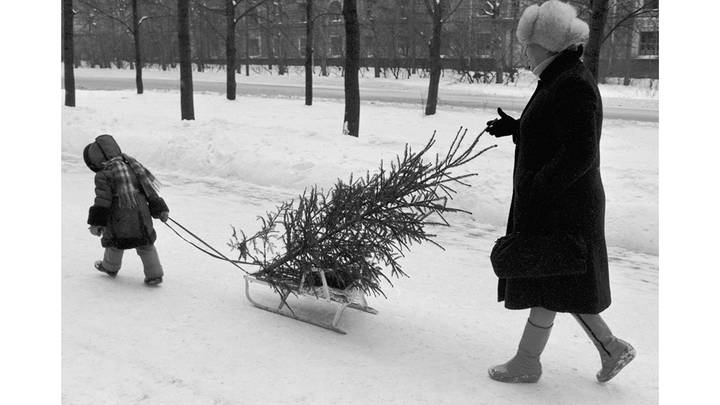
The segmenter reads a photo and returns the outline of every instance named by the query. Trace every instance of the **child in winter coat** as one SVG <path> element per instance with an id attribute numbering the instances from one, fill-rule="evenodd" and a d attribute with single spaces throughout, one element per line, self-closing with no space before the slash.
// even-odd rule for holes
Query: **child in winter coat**
<path id="1" fill-rule="evenodd" d="M 109 135 L 100 135 L 84 149 L 83 155 L 85 163 L 95 173 L 95 200 L 89 211 L 88 221 L 92 235 L 101 236 L 101 244 L 105 249 L 103 260 L 95 261 L 95 269 L 114 277 L 120 269 L 124 250 L 134 248 L 142 260 L 145 277 L 144 282 L 148 285 L 155 285 L 162 282 L 163 270 L 154 244 L 156 236 L 151 217 L 158 218 L 165 222 L 168 218 L 169 210 L 165 202 L 157 193 L 158 183 L 154 176 L 138 161 L 122 152 L 113 137 Z"/>

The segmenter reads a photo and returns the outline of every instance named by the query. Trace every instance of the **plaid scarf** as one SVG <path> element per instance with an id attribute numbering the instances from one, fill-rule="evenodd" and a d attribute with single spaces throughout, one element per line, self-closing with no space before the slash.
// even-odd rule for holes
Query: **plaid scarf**
<path id="1" fill-rule="evenodd" d="M 159 183 L 150 171 L 146 169 L 143 165 L 133 158 L 124 153 L 109 160 L 104 163 L 105 168 L 111 171 L 113 181 L 119 200 L 119 206 L 122 208 L 133 208 L 137 207 L 137 200 L 135 196 L 137 191 L 133 183 L 131 172 L 135 175 L 142 189 L 141 191 L 149 198 L 157 197 L 157 192 Z"/>

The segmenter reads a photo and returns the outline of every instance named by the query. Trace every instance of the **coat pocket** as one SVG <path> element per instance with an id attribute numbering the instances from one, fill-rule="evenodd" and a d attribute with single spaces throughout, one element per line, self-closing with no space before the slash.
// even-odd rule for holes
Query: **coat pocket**
<path id="1" fill-rule="evenodd" d="M 494 272 L 500 278 L 533 278 L 581 274 L 587 270 L 586 263 L 588 252 L 586 242 L 581 235 L 559 231 L 548 233 L 525 233 L 515 232 L 498 239 L 493 248 L 490 256 Z"/>

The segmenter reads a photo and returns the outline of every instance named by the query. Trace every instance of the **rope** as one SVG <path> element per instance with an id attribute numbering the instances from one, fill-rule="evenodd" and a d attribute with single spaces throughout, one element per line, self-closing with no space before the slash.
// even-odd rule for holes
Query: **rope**
<path id="1" fill-rule="evenodd" d="M 214 252 L 214 254 L 206 250 L 184 237 L 174 228 L 166 222 L 164 224 L 170 229 L 179 237 L 186 242 L 207 255 L 216 259 L 228 262 L 242 271 L 246 274 L 250 275 L 250 273 L 237 264 L 239 263 L 252 264 L 230 259 L 189 230 L 181 224 L 168 216 L 168 219 L 187 233 Z"/>

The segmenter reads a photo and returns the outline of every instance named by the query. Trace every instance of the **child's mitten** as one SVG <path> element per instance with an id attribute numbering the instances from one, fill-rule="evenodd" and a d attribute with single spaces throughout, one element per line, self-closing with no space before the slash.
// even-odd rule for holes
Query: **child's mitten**
<path id="1" fill-rule="evenodd" d="M 90 225 L 89 230 L 91 234 L 100 237 L 98 236 L 102 236 L 102 235 L 104 228 L 103 226 L 91 226 Z"/>

